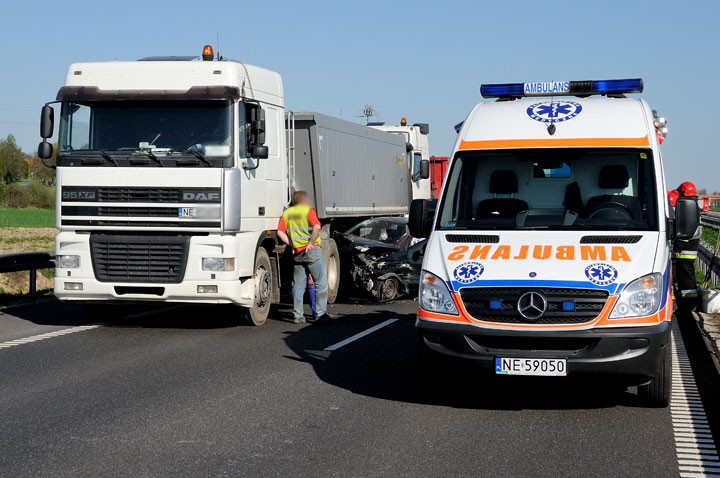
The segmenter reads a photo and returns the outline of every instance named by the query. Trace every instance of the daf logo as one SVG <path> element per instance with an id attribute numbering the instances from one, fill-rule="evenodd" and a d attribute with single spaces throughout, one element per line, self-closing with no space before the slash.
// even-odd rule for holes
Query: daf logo
<path id="1" fill-rule="evenodd" d="M 196 201 L 198 202 L 203 201 L 207 202 L 210 201 L 219 201 L 219 193 L 215 192 L 183 192 L 183 201 Z"/>
<path id="2" fill-rule="evenodd" d="M 548 305 L 547 300 L 540 292 L 526 292 L 519 297 L 517 304 L 517 309 L 522 317 L 529 321 L 537 321 L 545 314 Z"/>

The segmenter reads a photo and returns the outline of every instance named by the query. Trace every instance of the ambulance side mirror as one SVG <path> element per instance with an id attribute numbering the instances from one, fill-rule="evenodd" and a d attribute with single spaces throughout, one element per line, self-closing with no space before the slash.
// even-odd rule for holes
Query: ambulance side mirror
<path id="1" fill-rule="evenodd" d="M 696 200 L 688 198 L 679 198 L 676 204 L 675 211 L 674 232 L 677 239 L 687 240 L 693 237 L 699 225 L 700 219 L 699 208 Z"/>
<path id="2" fill-rule="evenodd" d="M 437 204 L 437 200 L 428 200 L 418 199 L 411 202 L 408 221 L 409 234 L 416 238 L 428 238 L 432 230 L 435 209 Z"/>

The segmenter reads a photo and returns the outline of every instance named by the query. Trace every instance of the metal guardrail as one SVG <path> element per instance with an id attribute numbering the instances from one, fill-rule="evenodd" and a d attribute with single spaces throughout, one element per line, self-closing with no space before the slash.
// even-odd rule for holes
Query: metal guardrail
<path id="1" fill-rule="evenodd" d="M 55 267 L 55 251 L 40 251 L 36 252 L 30 252 L 7 254 L 0 254 L 0 273 L 23 271 L 30 271 L 29 286 L 29 291 L 30 295 L 34 295 L 36 291 L 37 270 L 46 269 Z"/>
<path id="2" fill-rule="evenodd" d="M 708 270 L 711 269 L 710 274 L 710 284 L 713 286 L 720 286 L 720 257 L 714 256 L 715 252 L 715 245 L 706 243 L 701 240 L 698 252 L 697 266 L 703 273 L 706 277 L 708 274 Z M 710 211 L 701 215 L 701 221 L 704 226 L 720 230 L 720 212 L 716 211 Z"/>

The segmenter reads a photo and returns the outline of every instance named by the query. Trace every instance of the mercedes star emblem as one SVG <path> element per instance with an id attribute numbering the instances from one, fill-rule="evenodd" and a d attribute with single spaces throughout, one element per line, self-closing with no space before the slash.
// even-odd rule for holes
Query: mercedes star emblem
<path id="1" fill-rule="evenodd" d="M 547 300 L 541 293 L 532 291 L 531 292 L 527 292 L 521 295 L 517 303 L 517 309 L 522 317 L 529 321 L 535 321 L 540 319 L 545 313 L 547 309 Z"/>

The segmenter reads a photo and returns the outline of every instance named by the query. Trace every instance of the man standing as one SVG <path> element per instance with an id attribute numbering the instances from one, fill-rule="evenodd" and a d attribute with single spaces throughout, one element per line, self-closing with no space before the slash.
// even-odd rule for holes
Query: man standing
<path id="1" fill-rule="evenodd" d="M 292 196 L 292 206 L 286 210 L 280 220 L 277 231 L 278 237 L 293 250 L 294 270 L 292 293 L 293 297 L 293 323 L 300 324 L 305 322 L 303 304 L 303 298 L 308 281 L 307 272 L 311 274 L 315 288 L 317 321 L 330 322 L 335 321 L 327 314 L 328 287 L 327 276 L 323 261 L 320 236 L 321 226 L 314 209 L 310 207 L 306 191 L 295 191 Z"/>
<path id="2" fill-rule="evenodd" d="M 696 231 L 692 238 L 684 240 L 676 239 L 673 244 L 672 263 L 673 261 L 673 271 L 675 286 L 675 298 L 679 309 L 691 309 L 698 305 L 698 293 L 697 282 L 695 274 L 695 263 L 697 259 L 699 244 L 703 228 L 699 225 Z M 678 197 L 697 200 L 697 191 L 695 185 L 690 182 L 684 182 L 677 189 Z M 700 210 L 698 206 L 698 215 Z"/>

